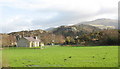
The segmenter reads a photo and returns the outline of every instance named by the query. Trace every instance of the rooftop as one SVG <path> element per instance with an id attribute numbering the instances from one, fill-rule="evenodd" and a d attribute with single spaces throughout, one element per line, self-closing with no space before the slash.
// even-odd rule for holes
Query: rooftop
<path id="1" fill-rule="evenodd" d="M 29 41 L 33 41 L 40 42 L 40 40 L 38 39 L 36 39 L 32 37 L 23 37 Z"/>

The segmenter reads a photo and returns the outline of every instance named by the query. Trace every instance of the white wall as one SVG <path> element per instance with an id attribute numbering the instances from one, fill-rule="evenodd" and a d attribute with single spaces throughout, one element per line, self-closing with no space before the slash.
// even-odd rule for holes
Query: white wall
<path id="1" fill-rule="evenodd" d="M 36 47 L 39 47 L 39 42 L 34 42 L 34 46 Z"/>

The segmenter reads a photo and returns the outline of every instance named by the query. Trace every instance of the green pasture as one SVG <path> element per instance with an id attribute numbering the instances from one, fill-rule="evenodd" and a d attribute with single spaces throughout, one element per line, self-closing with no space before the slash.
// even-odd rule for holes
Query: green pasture
<path id="1" fill-rule="evenodd" d="M 2 52 L 2 56 L 5 57 L 1 59 L 3 59 L 3 66 L 5 67 L 9 66 L 7 67 L 118 67 L 118 46 L 98 46 L 82 47 L 70 47 L 66 46 L 68 47 L 63 46 L 65 47 L 59 46 L 47 46 L 43 49 L 35 48 L 19 48 L 15 47 L 11 48 L 4 48 Z"/>

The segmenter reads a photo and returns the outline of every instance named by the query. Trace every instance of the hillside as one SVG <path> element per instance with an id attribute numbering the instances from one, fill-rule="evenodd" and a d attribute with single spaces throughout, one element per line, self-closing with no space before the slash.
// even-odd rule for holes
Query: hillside
<path id="1" fill-rule="evenodd" d="M 55 28 L 56 27 L 52 27 L 45 29 L 45 31 L 49 31 L 50 32 L 54 30 Z"/>
<path id="2" fill-rule="evenodd" d="M 106 28 L 117 29 L 118 27 L 118 20 L 108 19 L 102 18 L 104 19 L 98 19 L 91 21 L 82 22 L 75 25 L 85 24 L 93 26 L 98 27 L 102 29 L 108 29 Z"/>
<path id="3" fill-rule="evenodd" d="M 81 25 L 65 26 L 61 26 L 57 28 L 56 28 L 52 31 L 53 33 L 58 35 L 59 34 L 60 34 L 66 37 L 67 36 L 78 36 L 84 34 L 90 33 L 93 32 L 101 30 L 100 29 L 96 27 L 88 25 L 81 24 Z"/>
<path id="4" fill-rule="evenodd" d="M 16 32 L 12 32 L 7 35 L 11 35 L 16 37 L 16 41 L 17 40 L 22 37 L 32 37 L 37 36 L 39 40 L 40 39 L 43 43 L 48 44 L 52 43 L 53 39 L 55 43 L 63 43 L 64 41 L 64 36 L 60 35 L 56 35 L 51 32 L 46 31 L 39 29 L 37 30 L 23 31 Z"/>
<path id="5" fill-rule="evenodd" d="M 32 37 L 37 36 L 39 40 L 40 38 L 42 42 L 46 44 L 51 44 L 54 40 L 54 43 L 59 44 L 65 43 L 67 44 L 66 42 L 67 40 L 70 41 L 75 44 L 76 43 L 82 44 L 79 42 L 75 42 L 76 37 L 77 37 L 81 38 L 77 40 L 82 41 L 84 42 L 85 40 L 84 40 L 83 39 L 86 39 L 86 40 L 86 43 L 88 39 L 90 42 L 92 38 L 93 39 L 93 35 L 95 37 L 97 38 L 95 38 L 94 39 L 98 39 L 97 37 L 98 37 L 98 34 L 100 38 L 101 38 L 99 34 L 100 34 L 101 34 L 100 30 L 101 31 L 105 29 L 106 29 L 110 32 L 112 31 L 107 29 L 109 28 L 113 28 L 111 29 L 117 28 L 118 25 L 117 20 L 105 19 L 96 19 L 98 20 L 84 22 L 69 26 L 61 26 L 56 28 L 52 27 L 54 28 L 49 28 L 45 30 L 37 29 L 39 30 L 29 30 L 29 31 L 27 30 L 23 31 L 13 32 L 6 34 L 1 34 L 2 38 L 0 41 L 1 43 L 3 39 L 3 43 L 2 46 L 12 46 L 16 44 L 17 39 L 21 38 L 22 37 Z M 104 43 L 102 42 L 103 40 L 108 41 L 106 38 L 106 40 L 104 39 L 105 37 L 103 39 L 99 39 L 100 40 L 102 40 L 101 42 Z M 111 34 L 111 35 L 115 33 L 110 33 L 106 35 L 106 36 L 110 36 L 108 35 Z M 103 34 L 107 32 L 102 32 Z M 96 44 L 100 44 L 100 42 L 99 42 Z M 112 32 L 114 32 L 113 30 Z M 97 35 L 96 34 L 97 32 Z M 90 37 L 90 40 L 89 39 Z"/>
<path id="6" fill-rule="evenodd" d="M 9 35 L 13 35 L 18 36 L 16 35 L 27 36 L 38 36 L 38 34 L 43 34 L 48 32 L 40 29 L 37 30 L 32 30 L 26 31 L 28 30 L 23 31 L 13 32 L 9 33 Z"/>

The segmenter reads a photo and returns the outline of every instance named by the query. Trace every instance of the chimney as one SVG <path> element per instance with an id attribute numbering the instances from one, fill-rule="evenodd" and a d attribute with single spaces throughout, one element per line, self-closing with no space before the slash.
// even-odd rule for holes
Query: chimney
<path id="1" fill-rule="evenodd" d="M 35 36 L 34 39 L 37 39 L 37 36 Z"/>

